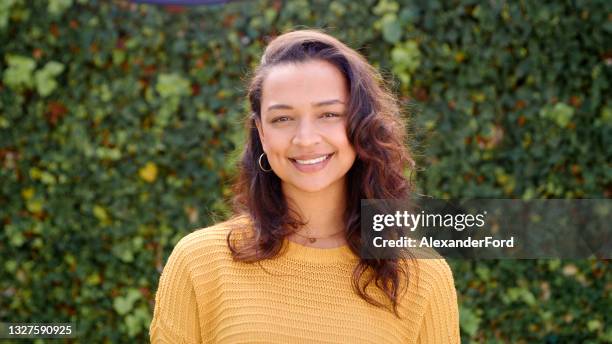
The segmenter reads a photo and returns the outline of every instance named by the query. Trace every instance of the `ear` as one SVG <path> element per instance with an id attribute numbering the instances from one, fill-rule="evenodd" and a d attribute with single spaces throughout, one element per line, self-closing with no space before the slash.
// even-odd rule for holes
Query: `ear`
<path id="1" fill-rule="evenodd" d="M 265 139 L 263 131 L 262 124 L 260 120 L 257 116 L 252 116 L 254 117 L 254 121 L 259 135 L 260 140 L 262 144 L 264 151 L 267 151 L 266 146 Z"/>

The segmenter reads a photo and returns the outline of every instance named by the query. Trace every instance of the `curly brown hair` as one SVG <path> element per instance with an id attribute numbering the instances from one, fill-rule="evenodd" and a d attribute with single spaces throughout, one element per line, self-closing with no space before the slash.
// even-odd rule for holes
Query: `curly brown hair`
<path id="1" fill-rule="evenodd" d="M 363 56 L 332 36 L 317 30 L 299 30 L 280 35 L 271 41 L 262 55 L 260 64 L 253 72 L 248 88 L 251 113 L 246 119 L 247 139 L 239 166 L 238 179 L 235 184 L 234 211 L 239 214 L 247 214 L 252 222 L 252 235 L 246 240 L 242 240 L 240 245 L 233 239 L 234 229 L 227 235 L 227 243 L 235 260 L 246 262 L 256 262 L 279 255 L 284 238 L 304 224 L 295 210 L 290 208 L 281 190 L 281 180 L 273 173 L 265 173 L 259 168 L 258 158 L 264 152 L 255 123 L 256 119 L 261 120 L 262 85 L 268 71 L 279 64 L 298 63 L 316 59 L 326 61 L 338 68 L 346 79 L 349 92 L 347 119 L 347 135 L 357 154 L 356 160 L 346 175 L 347 191 L 347 202 L 344 214 L 345 237 L 351 250 L 358 256 L 362 246 L 360 228 L 360 213 L 361 199 L 399 199 L 408 197 L 413 187 L 405 173 L 415 165 L 408 148 L 405 125 L 397 101 L 377 70 L 369 64 Z M 365 290 L 373 282 L 391 301 L 392 311 L 397 315 L 398 298 L 408 278 L 408 271 L 399 257 L 395 259 L 360 259 L 353 272 L 352 279 L 355 292 L 367 302 L 380 307 L 385 307 Z"/>

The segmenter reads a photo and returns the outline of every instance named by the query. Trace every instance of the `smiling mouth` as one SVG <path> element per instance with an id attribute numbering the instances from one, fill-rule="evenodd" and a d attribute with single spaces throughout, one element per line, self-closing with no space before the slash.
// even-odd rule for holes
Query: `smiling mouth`
<path id="1" fill-rule="evenodd" d="M 312 165 L 317 164 L 329 159 L 334 153 L 331 153 L 331 154 L 320 156 L 321 157 L 305 160 L 303 160 L 290 158 L 290 160 L 297 163 L 301 165 Z"/>

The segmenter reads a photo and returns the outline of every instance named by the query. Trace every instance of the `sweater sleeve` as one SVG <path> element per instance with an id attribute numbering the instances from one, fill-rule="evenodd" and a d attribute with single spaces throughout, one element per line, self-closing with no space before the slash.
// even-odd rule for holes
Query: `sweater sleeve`
<path id="1" fill-rule="evenodd" d="M 154 315 L 150 325 L 150 340 L 152 344 L 169 343 L 182 343 L 186 344 L 201 343 L 199 316 L 195 292 L 188 263 L 189 254 L 185 252 L 187 242 L 184 238 L 174 248 L 161 275 L 155 299 Z"/>
<path id="2" fill-rule="evenodd" d="M 433 344 L 460 343 L 460 338 L 458 308 L 457 297 L 453 278 L 452 271 L 444 259 L 432 259 L 431 274 L 432 278 L 431 283 L 431 291 L 419 333 L 418 340 L 418 344 Z"/>

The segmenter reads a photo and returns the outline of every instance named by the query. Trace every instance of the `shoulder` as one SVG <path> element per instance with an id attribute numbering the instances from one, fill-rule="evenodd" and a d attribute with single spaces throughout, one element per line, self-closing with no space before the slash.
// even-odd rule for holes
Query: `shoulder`
<path id="1" fill-rule="evenodd" d="M 460 343 L 458 300 L 451 267 L 443 257 L 437 258 L 423 258 L 417 259 L 419 278 L 418 295 L 420 301 L 416 307 L 421 315 L 418 339 L 418 343 Z"/>
<path id="2" fill-rule="evenodd" d="M 250 229 L 251 223 L 249 217 L 245 215 L 237 215 L 225 221 L 217 223 L 211 226 L 197 229 L 181 238 L 174 248 L 171 254 L 171 258 L 180 259 L 184 259 L 188 265 L 210 261 L 214 261 L 220 259 L 231 259 L 231 255 L 227 243 L 228 234 L 232 233 L 232 237 L 236 234 L 245 233 Z"/>
<path id="3" fill-rule="evenodd" d="M 454 280 L 452 271 L 447 261 L 443 258 L 423 258 L 417 259 L 419 275 L 422 275 L 421 282 L 426 283 L 429 288 L 446 284 L 454 285 Z"/>
<path id="4" fill-rule="evenodd" d="M 453 273 L 447 261 L 441 256 L 436 253 L 427 256 L 419 255 L 418 258 L 405 260 L 409 274 L 409 280 L 412 290 L 416 291 L 421 295 L 428 298 L 441 294 L 455 295 L 455 290 Z"/>

